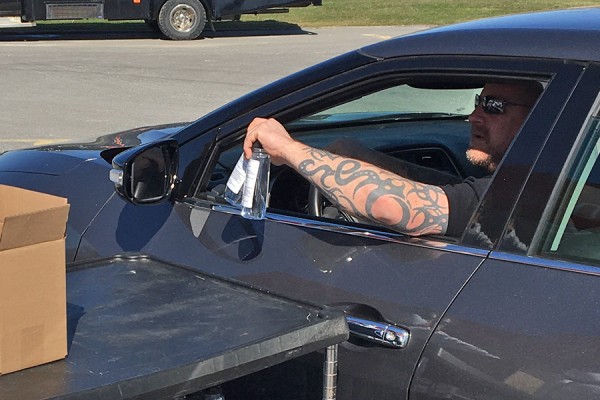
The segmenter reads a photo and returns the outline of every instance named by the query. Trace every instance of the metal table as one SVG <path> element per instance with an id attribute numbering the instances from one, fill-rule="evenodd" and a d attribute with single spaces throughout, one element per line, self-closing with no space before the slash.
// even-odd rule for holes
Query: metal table
<path id="1" fill-rule="evenodd" d="M 172 398 L 202 390 L 316 350 L 326 348 L 348 338 L 348 328 L 343 314 L 280 298 L 242 286 L 208 277 L 186 269 L 141 257 L 136 259 L 113 259 L 86 265 L 67 273 L 68 355 L 66 359 L 6 375 L 0 377 L 0 399 L 95 399 Z"/>

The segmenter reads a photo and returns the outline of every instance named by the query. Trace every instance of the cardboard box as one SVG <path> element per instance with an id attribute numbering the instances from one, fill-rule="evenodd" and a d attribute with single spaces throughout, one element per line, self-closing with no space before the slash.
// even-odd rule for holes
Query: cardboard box
<path id="1" fill-rule="evenodd" d="M 67 355 L 65 235 L 69 206 L 67 199 L 13 187 L 0 185 L 0 375 L 63 358 Z"/>

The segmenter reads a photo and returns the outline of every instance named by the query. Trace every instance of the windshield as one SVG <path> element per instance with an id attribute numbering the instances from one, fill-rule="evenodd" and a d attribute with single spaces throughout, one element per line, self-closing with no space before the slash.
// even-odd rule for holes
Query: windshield
<path id="1" fill-rule="evenodd" d="M 336 123 L 351 121 L 372 121 L 430 119 L 434 119 L 454 117 L 466 117 L 474 110 L 474 96 L 480 92 L 482 88 L 468 89 L 425 89 L 404 85 L 400 85 L 376 92 L 351 101 L 307 116 L 294 122 L 293 125 L 306 125 Z"/>

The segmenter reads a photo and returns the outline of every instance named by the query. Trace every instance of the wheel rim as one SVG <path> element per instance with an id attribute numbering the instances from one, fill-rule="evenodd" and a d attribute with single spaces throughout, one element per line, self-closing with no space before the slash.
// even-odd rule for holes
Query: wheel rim
<path id="1" fill-rule="evenodd" d="M 198 19 L 197 12 L 193 8 L 188 5 L 184 4 L 180 4 L 173 8 L 170 14 L 170 23 L 174 29 L 180 32 L 187 32 L 191 31 L 196 24 Z"/>

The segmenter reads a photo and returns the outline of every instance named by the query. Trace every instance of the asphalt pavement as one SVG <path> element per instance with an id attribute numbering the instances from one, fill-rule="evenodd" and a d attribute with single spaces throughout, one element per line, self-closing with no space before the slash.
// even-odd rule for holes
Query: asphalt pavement
<path id="1" fill-rule="evenodd" d="M 0 151 L 61 142 L 93 139 L 100 135 L 141 126 L 195 120 L 210 111 L 261 86 L 309 66 L 356 48 L 426 28 L 422 26 L 405 27 L 351 27 L 308 29 L 221 30 L 207 34 L 205 38 L 192 41 L 168 41 L 149 31 L 96 32 L 72 30 L 66 33 L 36 29 L 15 31 L 0 30 L 0 84 L 2 89 L 0 99 Z"/>

